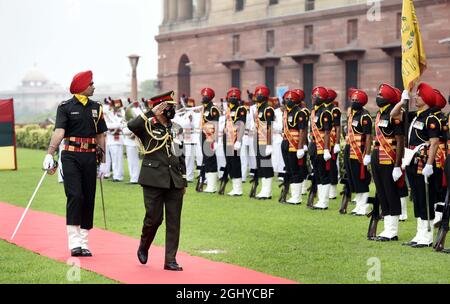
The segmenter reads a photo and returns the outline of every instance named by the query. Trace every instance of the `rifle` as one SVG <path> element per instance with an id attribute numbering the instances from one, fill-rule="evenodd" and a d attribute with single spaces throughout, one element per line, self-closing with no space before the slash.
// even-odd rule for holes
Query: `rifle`
<path id="1" fill-rule="evenodd" d="M 200 168 L 200 173 L 197 179 L 196 192 L 203 192 L 203 187 L 205 183 L 206 178 L 205 173 L 205 166 L 204 157 L 203 160 L 202 165 Z"/>
<path id="2" fill-rule="evenodd" d="M 286 203 L 287 195 L 289 191 L 289 181 L 287 173 L 283 173 L 283 181 L 284 182 L 280 183 L 279 188 L 281 188 L 280 193 L 279 203 Z"/>
<path id="3" fill-rule="evenodd" d="M 377 230 L 378 222 L 379 222 L 381 218 L 380 211 L 380 205 L 379 200 L 377 196 L 373 197 L 369 197 L 368 202 L 369 204 L 373 204 L 373 208 L 371 212 L 366 216 L 371 218 L 370 219 L 367 237 L 368 240 L 375 240 L 377 236 Z"/>
<path id="4" fill-rule="evenodd" d="M 348 178 L 346 174 L 344 174 L 343 178 L 342 176 L 340 183 L 345 186 L 343 186 L 343 190 L 341 193 L 342 197 L 341 204 L 339 211 L 340 214 L 347 214 L 347 211 L 348 205 L 351 199 L 351 192 Z"/>
<path id="5" fill-rule="evenodd" d="M 226 166 L 219 169 L 224 172 L 221 178 L 220 179 L 220 184 L 218 194 L 223 196 L 226 188 L 226 186 L 229 180 L 228 173 L 228 165 L 226 165 Z"/>
<path id="6" fill-rule="evenodd" d="M 312 170 L 310 174 L 308 176 L 308 180 L 311 180 L 311 185 L 309 189 L 309 192 L 307 202 L 307 207 L 309 208 L 313 208 L 314 200 L 316 196 L 317 192 L 317 180 Z"/>
<path id="7" fill-rule="evenodd" d="M 258 169 L 252 169 L 249 171 L 253 173 L 253 178 L 250 182 L 252 185 L 250 192 L 249 198 L 255 198 L 256 196 L 256 192 L 259 184 Z"/>
<path id="8" fill-rule="evenodd" d="M 446 198 L 445 199 L 445 204 L 443 208 L 443 213 L 441 223 L 438 230 L 435 243 L 433 247 L 435 251 L 440 252 L 444 250 L 446 235 L 449 229 L 450 208 L 449 199 L 450 192 L 447 188 Z"/>

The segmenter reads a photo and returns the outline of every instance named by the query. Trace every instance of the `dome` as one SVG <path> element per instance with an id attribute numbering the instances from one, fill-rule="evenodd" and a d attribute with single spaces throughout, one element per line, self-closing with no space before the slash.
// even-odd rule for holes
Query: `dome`
<path id="1" fill-rule="evenodd" d="M 22 84 L 25 86 L 41 86 L 47 83 L 49 81 L 48 80 L 45 75 L 41 72 L 35 67 L 31 70 L 30 70 L 22 80 Z"/>

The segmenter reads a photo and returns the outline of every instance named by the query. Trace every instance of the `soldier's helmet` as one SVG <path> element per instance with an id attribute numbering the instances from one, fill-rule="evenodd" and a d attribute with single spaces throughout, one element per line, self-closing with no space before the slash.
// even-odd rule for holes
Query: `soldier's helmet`
<path id="1" fill-rule="evenodd" d="M 435 106 L 436 96 L 436 94 L 434 90 L 431 86 L 424 82 L 420 84 L 419 85 L 416 92 L 417 96 L 420 96 L 422 99 L 430 108 Z"/>
<path id="2" fill-rule="evenodd" d="M 355 102 L 360 104 L 363 106 L 365 106 L 367 104 L 368 100 L 368 96 L 363 90 L 355 89 L 354 89 L 351 94 L 350 99 L 353 104 Z"/>
<path id="3" fill-rule="evenodd" d="M 446 105 L 447 103 L 445 98 L 439 90 L 435 89 L 434 88 L 435 96 L 435 107 L 440 108 L 438 109 L 443 109 Z"/>
<path id="4" fill-rule="evenodd" d="M 284 93 L 283 98 L 284 103 L 288 103 L 290 101 L 296 104 L 299 104 L 301 100 L 301 96 L 295 91 L 294 90 L 290 90 Z"/>
<path id="5" fill-rule="evenodd" d="M 298 94 L 300 98 L 300 102 L 304 100 L 305 96 L 305 94 L 303 90 L 299 89 L 294 89 L 293 91 Z"/>
<path id="6" fill-rule="evenodd" d="M 213 89 L 211 88 L 204 88 L 201 90 L 202 102 L 209 102 L 213 100 L 215 96 L 215 93 Z"/>
<path id="7" fill-rule="evenodd" d="M 240 100 L 241 98 L 241 91 L 237 88 L 233 87 L 229 89 L 227 93 L 227 100 L 233 99 Z"/>
<path id="8" fill-rule="evenodd" d="M 323 102 L 327 102 L 328 98 L 328 92 L 326 88 L 324 87 L 319 87 L 321 86 L 314 88 L 312 92 L 312 100 L 319 103 Z"/>
<path id="9" fill-rule="evenodd" d="M 389 103 L 394 104 L 399 102 L 401 100 L 398 100 L 398 93 L 397 89 L 388 84 L 384 83 L 379 86 L 378 94 L 377 96 L 382 98 L 385 100 L 389 101 Z M 401 91 L 400 93 L 400 99 L 401 97 Z"/>
<path id="10" fill-rule="evenodd" d="M 268 87 L 264 86 L 257 86 L 253 95 L 256 100 L 261 102 L 262 101 L 267 101 L 270 95 L 270 90 Z"/>
<path id="11" fill-rule="evenodd" d="M 328 98 L 327 103 L 331 103 L 334 102 L 337 97 L 337 94 L 335 90 L 330 88 L 327 88 Z"/>

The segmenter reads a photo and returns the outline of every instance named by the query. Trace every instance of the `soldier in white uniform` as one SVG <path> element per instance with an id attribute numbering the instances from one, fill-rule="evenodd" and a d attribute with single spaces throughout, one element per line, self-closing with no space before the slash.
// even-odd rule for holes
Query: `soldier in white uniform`
<path id="1" fill-rule="evenodd" d="M 124 139 L 124 143 L 126 150 L 126 155 L 128 162 L 128 166 L 130 178 L 129 184 L 138 184 L 139 175 L 140 173 L 139 150 L 139 145 L 136 141 L 135 135 L 126 127 L 123 129 Z M 130 121 L 143 113 L 142 109 L 140 107 L 137 101 L 129 105 L 125 115 L 126 121 Z"/>
<path id="2" fill-rule="evenodd" d="M 245 130 L 244 135 L 242 140 L 241 155 L 242 182 L 246 182 L 247 175 L 252 169 L 255 170 L 256 166 L 256 155 L 254 147 L 254 139 L 255 121 L 255 117 L 257 110 L 257 105 L 251 105 L 249 101 L 245 101 L 244 105 L 247 111 Z"/>
<path id="3" fill-rule="evenodd" d="M 113 110 L 105 118 L 108 129 L 107 136 L 107 145 L 109 149 L 111 156 L 113 176 L 113 182 L 119 182 L 123 181 L 124 176 L 123 161 L 123 147 L 124 143 L 123 134 L 123 129 L 126 125 L 124 114 L 122 109 L 123 105 L 122 100 L 113 100 Z"/>
<path id="4" fill-rule="evenodd" d="M 273 132 L 272 137 L 273 137 L 272 141 L 273 145 L 272 160 L 274 171 L 277 175 L 279 180 L 283 180 L 283 176 L 285 172 L 284 168 L 285 164 L 282 156 L 281 145 L 283 138 L 282 134 L 283 130 L 283 112 L 280 107 L 278 98 L 273 98 L 272 103 L 275 114 L 275 120 L 273 124 Z"/>

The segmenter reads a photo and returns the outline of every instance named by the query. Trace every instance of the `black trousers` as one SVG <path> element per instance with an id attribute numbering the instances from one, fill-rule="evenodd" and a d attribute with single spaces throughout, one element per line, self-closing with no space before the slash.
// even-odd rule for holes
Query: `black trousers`
<path id="1" fill-rule="evenodd" d="M 257 143 L 256 148 L 256 163 L 258 171 L 258 177 L 261 178 L 270 178 L 274 177 L 274 172 L 272 163 L 271 159 L 271 155 L 267 156 L 266 155 L 266 145 L 259 145 L 259 143 Z"/>
<path id="2" fill-rule="evenodd" d="M 143 186 L 144 201 L 146 212 L 143 224 L 141 239 L 145 243 L 145 247 L 149 248 L 154 239 L 158 229 L 163 220 L 163 213 L 165 208 L 166 222 L 166 235 L 165 258 L 165 263 L 176 262 L 176 256 L 179 244 L 181 215 L 183 198 L 183 189 L 175 189 L 172 184 L 172 189 L 165 189 Z"/>
<path id="3" fill-rule="evenodd" d="M 311 143 L 309 149 L 311 160 L 313 164 L 313 169 L 314 175 L 316 178 L 317 184 L 324 185 L 331 184 L 331 179 L 330 170 L 327 170 L 327 163 L 324 159 L 322 154 L 317 154 L 317 147 L 315 143 Z"/>
<path id="4" fill-rule="evenodd" d="M 299 160 L 296 152 L 289 152 L 289 143 L 287 140 L 283 140 L 281 147 L 283 159 L 285 164 L 285 174 L 287 174 L 287 177 L 290 184 L 298 183 L 302 183 L 305 179 L 307 175 L 306 158 L 306 153 L 303 159 Z"/>
<path id="5" fill-rule="evenodd" d="M 67 199 L 66 218 L 67 225 L 72 225 L 79 226 L 83 229 L 91 230 L 93 226 L 93 219 L 95 203 L 96 183 L 97 174 L 96 153 L 89 153 L 62 151 L 61 157 L 64 179 L 64 188 Z"/>
<path id="6" fill-rule="evenodd" d="M 350 145 L 346 145 L 344 152 L 344 162 L 347 175 L 352 193 L 365 193 L 369 192 L 369 187 L 371 179 L 371 175 L 365 166 L 364 169 L 364 179 L 361 179 L 361 165 L 358 160 L 352 159 L 350 157 Z"/>
<path id="7" fill-rule="evenodd" d="M 412 193 L 414 205 L 414 209 L 415 217 L 423 220 L 427 220 L 426 196 L 425 195 L 425 183 L 423 174 L 417 174 L 417 164 L 414 164 L 414 158 L 410 165 L 406 167 L 407 176 L 409 181 Z M 434 204 L 437 203 L 437 183 L 435 174 L 432 174 L 429 178 L 428 183 L 429 181 L 429 204 L 430 220 L 433 220 L 435 216 L 434 209 Z M 435 172 L 436 168 L 434 166 L 433 171 Z"/>
<path id="8" fill-rule="evenodd" d="M 202 145 L 203 163 L 205 167 L 205 173 L 213 173 L 218 172 L 218 168 L 217 161 L 216 153 L 211 148 L 210 143 L 205 141 L 206 137 L 203 132 L 202 135 Z M 219 147 L 215 147 L 216 149 Z"/>
<path id="9" fill-rule="evenodd" d="M 226 163 L 228 174 L 232 179 L 237 179 L 242 178 L 241 160 L 239 151 L 235 151 L 235 150 L 231 151 L 227 151 L 225 150 L 227 154 L 226 155 Z"/>
<path id="10" fill-rule="evenodd" d="M 330 161 L 330 180 L 332 185 L 337 185 L 338 183 L 338 170 L 337 163 L 339 155 L 337 154 L 332 153 L 332 158 Z"/>
<path id="11" fill-rule="evenodd" d="M 443 169 L 434 167 L 433 170 L 433 175 L 435 175 L 435 179 L 437 184 L 437 202 L 445 202 L 445 198 L 447 189 L 446 187 L 443 187 L 443 181 L 444 171 Z"/>
<path id="12" fill-rule="evenodd" d="M 399 216 L 401 212 L 400 189 L 394 181 L 392 176 L 392 172 L 395 165 L 379 164 L 379 150 L 373 150 L 371 157 L 371 166 L 373 179 L 376 187 L 376 193 L 380 202 L 383 214 L 383 215 L 388 216 Z"/>

